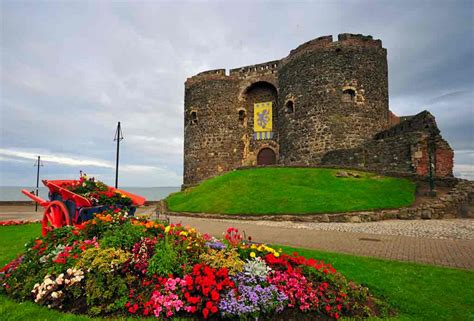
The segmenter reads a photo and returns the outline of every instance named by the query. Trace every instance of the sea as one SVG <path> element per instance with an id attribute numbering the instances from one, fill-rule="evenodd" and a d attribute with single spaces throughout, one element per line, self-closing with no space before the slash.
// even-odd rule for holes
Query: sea
<path id="1" fill-rule="evenodd" d="M 145 197 L 149 201 L 158 201 L 165 198 L 170 194 L 179 191 L 181 187 L 123 187 L 119 186 L 120 189 Z M 8 186 L 0 186 L 0 201 L 27 201 L 31 200 L 28 197 L 21 193 L 21 189 L 25 189 L 29 191 L 35 190 L 35 187 Z M 48 189 L 45 187 L 39 187 L 39 196 L 44 199 L 48 199 Z"/>

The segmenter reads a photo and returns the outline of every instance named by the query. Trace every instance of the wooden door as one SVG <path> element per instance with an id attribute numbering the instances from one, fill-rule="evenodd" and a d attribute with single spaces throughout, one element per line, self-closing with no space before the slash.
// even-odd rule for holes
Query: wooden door
<path id="1" fill-rule="evenodd" d="M 270 148 L 264 148 L 258 153 L 257 160 L 257 165 L 271 165 L 276 164 L 276 155 L 274 151 Z"/>

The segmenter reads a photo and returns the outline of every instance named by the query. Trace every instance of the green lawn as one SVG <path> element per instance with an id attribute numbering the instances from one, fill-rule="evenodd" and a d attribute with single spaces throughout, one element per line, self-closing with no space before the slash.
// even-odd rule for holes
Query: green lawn
<path id="1" fill-rule="evenodd" d="M 395 208 L 411 205 L 414 200 L 415 184 L 405 179 L 379 176 L 371 173 L 351 171 L 359 174 L 360 178 L 350 177 L 336 177 L 336 173 L 340 171 L 335 169 L 315 168 L 260 168 L 234 171 L 205 181 L 200 185 L 182 192 L 170 195 L 167 199 L 169 209 L 173 211 L 217 213 L 226 214 L 299 214 L 344 212 L 386 208 Z"/>
<path id="2" fill-rule="evenodd" d="M 455 321 L 474 320 L 474 272 L 461 270 L 385 260 L 287 247 L 282 248 L 287 252 L 298 251 L 300 254 L 329 262 L 339 271 L 350 278 L 369 287 L 373 293 L 389 302 L 399 313 L 396 317 L 389 320 L 451 320 Z M 7 320 L 102 320 L 100 319 L 61 313 L 38 306 L 30 302 L 18 303 L 0 295 L 0 320 Z M 39 224 L 18 226 L 0 227 L 0 263 L 3 264 L 14 258 L 21 249 L 26 241 L 40 234 L 40 228 Z"/>

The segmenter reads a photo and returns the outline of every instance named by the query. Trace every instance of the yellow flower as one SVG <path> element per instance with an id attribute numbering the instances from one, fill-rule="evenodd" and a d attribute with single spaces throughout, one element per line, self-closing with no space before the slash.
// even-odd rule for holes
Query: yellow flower
<path id="1" fill-rule="evenodd" d="M 188 233 L 184 231 L 182 231 L 182 233 L 181 231 L 179 235 L 182 236 L 188 236 Z"/>
<path id="2" fill-rule="evenodd" d="M 281 255 L 277 252 L 275 252 L 274 255 L 275 257 L 279 257 Z"/>
<path id="3" fill-rule="evenodd" d="M 168 225 L 165 229 L 165 231 L 164 229 L 165 233 L 169 233 L 169 232 L 171 228 L 172 227 Z"/>
<path id="4" fill-rule="evenodd" d="M 250 256 L 251 258 L 255 258 L 256 256 L 255 252 L 252 251 L 250 254 Z"/>

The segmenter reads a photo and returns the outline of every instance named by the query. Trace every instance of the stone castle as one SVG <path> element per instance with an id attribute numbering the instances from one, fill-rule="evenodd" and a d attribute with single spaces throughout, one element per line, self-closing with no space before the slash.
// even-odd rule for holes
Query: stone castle
<path id="1" fill-rule="evenodd" d="M 380 40 L 375 40 L 370 36 L 351 34 L 340 34 L 337 42 L 330 36 L 320 37 L 300 45 L 284 59 L 233 69 L 227 75 L 225 69 L 205 71 L 187 79 L 185 83 L 184 178 L 184 187 L 196 184 L 205 179 L 240 167 L 263 165 L 302 166 L 337 166 L 362 169 L 385 173 L 429 175 L 430 168 L 435 176 L 452 176 L 453 152 L 449 145 L 441 136 L 433 116 L 427 110 L 413 116 L 396 117 L 389 109 L 387 53 Z M 272 130 L 264 135 L 255 135 L 254 108 L 259 102 L 270 106 Z"/>

